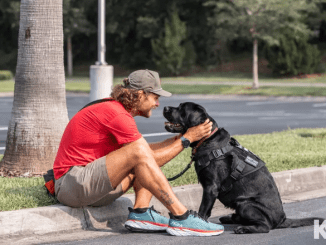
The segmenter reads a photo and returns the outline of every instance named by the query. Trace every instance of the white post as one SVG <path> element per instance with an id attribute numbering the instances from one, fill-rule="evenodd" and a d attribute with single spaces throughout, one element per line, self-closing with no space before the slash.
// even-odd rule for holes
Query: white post
<path id="1" fill-rule="evenodd" d="M 113 66 L 107 65 L 107 62 L 105 60 L 106 47 L 105 42 L 105 0 L 98 0 L 98 60 L 95 65 L 90 66 L 90 78 L 91 86 L 90 97 L 90 101 L 92 101 L 110 96 L 113 83 Z"/>

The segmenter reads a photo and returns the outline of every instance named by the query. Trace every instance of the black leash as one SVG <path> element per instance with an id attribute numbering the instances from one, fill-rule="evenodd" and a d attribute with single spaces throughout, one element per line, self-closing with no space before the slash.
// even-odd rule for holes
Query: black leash
<path id="1" fill-rule="evenodd" d="M 184 174 L 189 168 L 190 170 L 191 164 L 192 164 L 194 160 L 193 159 L 197 151 L 197 150 L 202 143 L 207 139 L 211 137 L 216 131 L 217 133 L 218 128 L 215 128 L 211 133 L 211 135 L 207 137 L 202 139 L 196 146 L 197 147 L 194 147 L 192 151 L 191 160 L 184 170 L 183 170 L 178 174 L 173 177 L 169 178 L 167 178 L 168 181 L 172 181 L 178 178 Z"/>
<path id="2" fill-rule="evenodd" d="M 190 170 L 191 165 L 193 161 L 193 159 L 192 161 L 193 157 L 192 155 L 190 163 L 188 164 L 184 170 L 183 170 L 178 174 L 173 177 L 169 178 L 168 177 L 168 181 L 172 181 L 178 178 L 184 174 L 189 168 Z"/>

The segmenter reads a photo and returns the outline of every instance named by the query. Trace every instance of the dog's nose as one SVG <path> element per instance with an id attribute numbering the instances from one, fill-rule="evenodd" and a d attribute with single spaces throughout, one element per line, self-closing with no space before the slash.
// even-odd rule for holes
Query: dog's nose
<path id="1" fill-rule="evenodd" d="M 163 112 L 164 114 L 169 112 L 171 109 L 169 106 L 167 106 L 165 107 L 164 108 Z"/>

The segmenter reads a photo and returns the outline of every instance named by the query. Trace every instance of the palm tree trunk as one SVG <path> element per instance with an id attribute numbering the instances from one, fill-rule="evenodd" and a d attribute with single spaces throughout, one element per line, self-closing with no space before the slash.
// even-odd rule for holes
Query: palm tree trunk
<path id="1" fill-rule="evenodd" d="M 73 74 L 73 64 L 72 47 L 71 38 L 70 34 L 67 38 L 67 58 L 68 72 L 68 76 L 72 76 Z"/>
<path id="2" fill-rule="evenodd" d="M 18 44 L 18 57 L 16 71 L 15 82 L 14 99 L 11 118 L 8 129 L 6 148 L 3 160 L 1 161 L 0 166 L 10 170 L 17 170 L 23 172 L 44 172 L 52 167 L 61 138 L 63 132 L 68 121 L 65 92 L 65 83 L 63 45 L 62 0 L 21 0 L 19 37 Z"/>
<path id="3" fill-rule="evenodd" d="M 256 39 L 254 39 L 253 44 L 253 84 L 252 88 L 254 89 L 258 89 L 259 88 L 258 73 L 258 40 Z"/>

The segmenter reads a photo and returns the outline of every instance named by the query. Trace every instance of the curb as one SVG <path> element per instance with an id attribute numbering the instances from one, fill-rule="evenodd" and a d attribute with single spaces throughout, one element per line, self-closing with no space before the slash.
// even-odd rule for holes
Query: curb
<path id="1" fill-rule="evenodd" d="M 21 210 L 0 212 L 0 237 L 5 238 L 25 237 L 36 235 L 43 235 L 52 233 L 69 232 L 80 230 L 116 230 L 121 228 L 129 213 L 128 208 L 133 206 L 134 200 L 134 194 L 127 194 L 119 198 L 109 206 L 97 207 L 73 208 L 59 204 L 45 207 L 26 209 Z M 326 196 L 326 165 L 319 167 L 315 167 L 272 173 L 279 190 L 282 200 L 285 203 Z M 196 184 L 172 188 L 176 195 L 183 204 L 189 209 L 198 210 L 201 202 L 202 194 L 202 188 L 200 184 Z M 228 214 L 233 211 L 225 208 L 219 201 L 216 201 L 212 211 L 212 217 Z M 168 210 L 154 197 L 149 205 L 155 205 L 155 209 L 159 211 L 164 215 L 168 217 Z"/>

